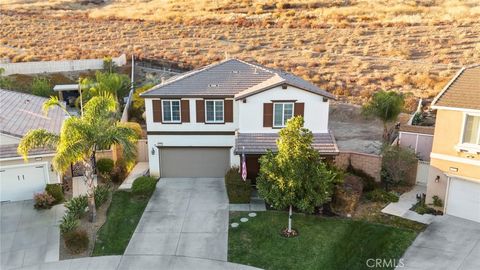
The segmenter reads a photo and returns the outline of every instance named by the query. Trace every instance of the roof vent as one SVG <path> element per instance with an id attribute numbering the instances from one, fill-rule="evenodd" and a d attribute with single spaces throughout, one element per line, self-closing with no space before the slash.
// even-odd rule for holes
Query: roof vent
<path id="1" fill-rule="evenodd" d="M 257 68 L 255 67 L 253 74 L 258 74 Z"/>
<path id="2" fill-rule="evenodd" d="M 208 87 L 211 88 L 219 87 L 219 84 L 209 84 Z"/>
<path id="3" fill-rule="evenodd" d="M 234 74 L 238 74 L 240 72 L 237 70 L 232 70 L 233 75 Z"/>

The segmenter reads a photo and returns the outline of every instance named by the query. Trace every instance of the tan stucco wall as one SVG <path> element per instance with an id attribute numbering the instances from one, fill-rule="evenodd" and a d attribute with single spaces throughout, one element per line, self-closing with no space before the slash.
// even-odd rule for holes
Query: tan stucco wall
<path id="1" fill-rule="evenodd" d="M 49 174 L 49 180 L 48 178 L 49 183 L 59 183 L 58 174 L 54 171 L 52 171 L 51 167 L 51 163 L 52 157 L 41 157 L 36 160 L 33 158 L 28 159 L 28 161 L 24 161 L 23 159 L 11 160 L 0 160 L 0 167 L 5 167 L 15 165 L 23 165 L 38 164 L 42 164 L 47 163 L 47 170 Z"/>
<path id="2" fill-rule="evenodd" d="M 432 155 L 438 154 L 442 155 L 446 155 L 446 158 L 457 159 L 464 162 L 455 161 L 432 157 L 430 163 L 429 177 L 427 184 L 427 204 L 432 202 L 432 196 L 437 195 L 444 201 L 446 192 L 448 179 L 447 174 L 451 176 L 457 176 L 461 178 L 467 178 L 474 181 L 478 180 L 480 183 L 480 165 L 468 164 L 473 162 L 479 164 L 480 160 L 480 155 L 463 152 L 458 152 L 454 147 L 461 142 L 461 138 L 464 122 L 464 112 L 460 111 L 444 110 L 437 110 L 437 116 L 432 151 Z M 436 184 L 435 178 L 440 175 L 440 181 Z"/>

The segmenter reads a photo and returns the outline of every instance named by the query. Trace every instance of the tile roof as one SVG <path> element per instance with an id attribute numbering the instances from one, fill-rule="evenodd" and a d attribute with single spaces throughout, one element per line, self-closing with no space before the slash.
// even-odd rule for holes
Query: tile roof
<path id="1" fill-rule="evenodd" d="M 18 144 L 9 144 L 7 145 L 0 145 L 0 159 L 17 157 L 21 157 L 20 156 L 17 152 L 17 150 Z M 53 154 L 55 151 L 51 149 L 41 148 L 36 148 L 31 150 L 30 149 L 28 156 L 33 156 L 49 154 Z"/>
<path id="2" fill-rule="evenodd" d="M 0 133 L 6 134 L 20 138 L 24 136 L 29 130 L 42 128 L 54 133 L 59 134 L 62 124 L 62 123 L 66 116 L 64 112 L 59 108 L 52 108 L 46 116 L 42 110 L 42 105 L 47 99 L 45 98 L 23 93 L 16 92 L 0 89 Z"/>
<path id="3" fill-rule="evenodd" d="M 463 68 L 455 76 L 435 99 L 432 104 L 434 106 L 443 107 L 462 108 L 467 109 L 480 110 L 480 64 Z"/>
<path id="4" fill-rule="evenodd" d="M 240 153 L 244 152 L 246 154 L 262 154 L 266 153 L 268 149 L 273 151 L 277 151 L 277 147 L 276 142 L 278 138 L 278 133 L 240 133 L 236 135 L 235 144 L 235 152 Z M 314 141 L 312 146 L 322 154 L 325 155 L 336 155 L 339 151 L 336 144 L 334 137 L 331 133 L 313 133 Z"/>
<path id="5" fill-rule="evenodd" d="M 174 96 L 234 96 L 239 98 L 259 92 L 284 83 L 330 98 L 335 99 L 335 96 L 321 89 L 309 82 L 289 73 L 265 67 L 261 65 L 249 63 L 238 59 L 229 59 L 218 63 L 213 64 L 185 73 L 172 77 L 163 83 L 156 86 L 141 95 L 143 97 Z"/>
<path id="6" fill-rule="evenodd" d="M 435 127 L 433 126 L 425 126 L 411 125 L 405 124 L 407 125 L 401 125 L 400 127 L 400 131 L 403 132 L 407 132 L 423 134 L 433 135 Z"/>

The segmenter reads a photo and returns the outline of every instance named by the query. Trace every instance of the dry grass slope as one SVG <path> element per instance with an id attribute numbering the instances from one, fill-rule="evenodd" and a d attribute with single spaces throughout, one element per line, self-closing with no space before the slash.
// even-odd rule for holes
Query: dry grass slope
<path id="1" fill-rule="evenodd" d="M 475 0 L 432 0 L 412 1 L 390 0 L 356 0 L 234 1 L 219 0 L 213 1 L 166 1 L 118 0 L 99 5 L 88 3 L 93 1 L 56 0 L 52 1 L 4 0 L 0 6 L 2 14 L 0 28 L 0 56 L 15 61 L 88 58 L 125 53 L 144 58 L 174 61 L 187 68 L 198 67 L 224 58 L 226 52 L 230 56 L 259 62 L 268 66 L 284 69 L 310 80 L 325 89 L 359 104 L 378 89 L 397 90 L 419 97 L 429 97 L 434 96 L 460 66 L 480 62 L 480 3 Z"/>

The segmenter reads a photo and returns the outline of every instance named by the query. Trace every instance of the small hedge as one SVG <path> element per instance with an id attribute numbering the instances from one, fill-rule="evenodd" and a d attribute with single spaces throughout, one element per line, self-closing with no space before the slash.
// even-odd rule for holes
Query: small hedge
<path id="1" fill-rule="evenodd" d="M 103 175 L 107 175 L 111 173 L 112 173 L 114 166 L 114 162 L 112 159 L 106 158 L 101 158 L 96 162 L 96 166 L 99 173 Z"/>
<path id="2" fill-rule="evenodd" d="M 152 177 L 143 176 L 138 178 L 133 182 L 131 190 L 134 195 L 141 196 L 150 196 L 154 191 L 156 186 L 157 180 L 156 178 Z"/>
<path id="3" fill-rule="evenodd" d="M 87 232 L 84 230 L 80 230 L 78 229 L 73 231 L 66 233 L 63 235 L 65 244 L 69 251 L 73 254 L 78 254 L 84 251 L 88 248 L 89 240 Z"/>
<path id="4" fill-rule="evenodd" d="M 62 220 L 59 226 L 61 234 L 64 235 L 73 231 L 76 230 L 79 225 L 79 220 L 72 214 L 68 212 L 62 217 Z"/>
<path id="5" fill-rule="evenodd" d="M 55 199 L 55 198 L 48 193 L 46 192 L 42 192 L 44 193 L 36 193 L 34 196 L 34 202 L 35 200 L 34 208 L 37 209 L 49 209 L 54 205 Z"/>
<path id="6" fill-rule="evenodd" d="M 54 203 L 57 204 L 63 202 L 64 198 L 63 190 L 61 184 L 47 184 L 45 188 L 45 191 L 55 199 Z"/>
<path id="7" fill-rule="evenodd" d="M 251 191 L 252 191 L 249 178 L 245 182 L 241 177 L 238 167 L 231 167 L 227 172 L 225 176 L 225 183 L 230 203 L 237 204 L 244 203 L 250 203 Z"/>
<path id="8" fill-rule="evenodd" d="M 398 202 L 399 198 L 400 197 L 396 194 L 392 192 L 386 192 L 385 190 L 381 189 L 376 189 L 372 191 L 367 193 L 366 196 L 367 199 L 374 202 L 381 202 L 385 203 L 394 202 Z"/>
<path id="9" fill-rule="evenodd" d="M 72 215 L 77 218 L 81 218 L 85 213 L 85 211 L 88 206 L 88 201 L 87 196 L 82 195 L 84 196 L 81 196 L 75 197 L 65 203 L 64 205 L 68 213 Z"/>
<path id="10" fill-rule="evenodd" d="M 95 204 L 96 208 L 98 208 L 104 204 L 107 200 L 110 192 L 110 190 L 109 186 L 105 185 L 98 185 L 94 190 L 94 196 Z"/>

